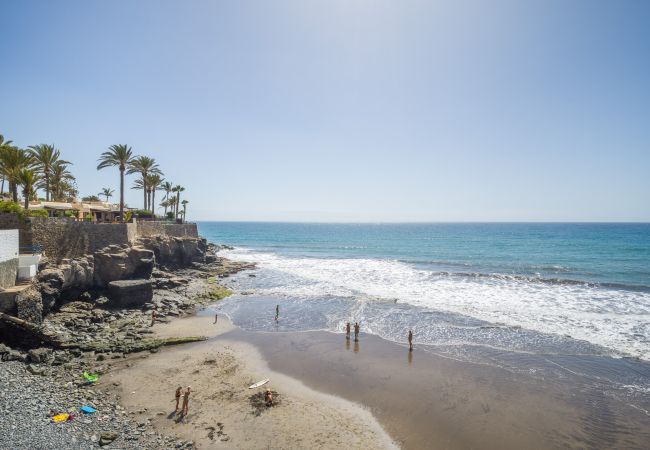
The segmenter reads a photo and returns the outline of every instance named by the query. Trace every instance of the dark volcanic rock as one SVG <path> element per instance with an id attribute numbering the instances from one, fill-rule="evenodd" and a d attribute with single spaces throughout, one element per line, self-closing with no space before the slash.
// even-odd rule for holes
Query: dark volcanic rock
<path id="1" fill-rule="evenodd" d="M 148 249 L 142 247 L 116 246 L 110 246 L 94 254 L 95 260 L 95 265 L 94 278 L 96 286 L 104 286 L 112 281 L 132 279 L 146 279 L 150 278 L 155 264 L 154 252 Z"/>
<path id="2" fill-rule="evenodd" d="M 108 283 L 109 297 L 113 305 L 119 307 L 140 307 L 152 300 L 153 296 L 153 290 L 151 280 L 139 279 L 137 280 L 119 280 Z"/>
<path id="3" fill-rule="evenodd" d="M 36 324 L 41 324 L 43 317 L 43 303 L 41 294 L 35 287 L 31 287 L 16 295 L 17 318 Z"/>

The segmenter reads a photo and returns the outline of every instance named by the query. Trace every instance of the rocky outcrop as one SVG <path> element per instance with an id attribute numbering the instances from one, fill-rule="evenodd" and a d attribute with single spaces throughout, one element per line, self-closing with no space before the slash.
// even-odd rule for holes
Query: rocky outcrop
<path id="1" fill-rule="evenodd" d="M 201 238 L 152 236 L 138 239 L 137 244 L 154 252 L 157 264 L 162 267 L 169 269 L 173 269 L 187 267 L 194 263 L 202 263 L 206 261 L 207 241 Z"/>
<path id="2" fill-rule="evenodd" d="M 43 314 L 43 305 L 41 293 L 35 287 L 31 287 L 23 291 L 16 295 L 17 318 L 35 324 L 39 324 L 42 322 Z"/>
<path id="3" fill-rule="evenodd" d="M 153 289 L 151 280 L 143 279 L 135 280 L 119 280 L 108 283 L 108 287 L 109 297 L 113 305 L 120 308 L 126 308 L 141 307 L 152 301 L 153 295 Z"/>
<path id="4" fill-rule="evenodd" d="M 100 287 L 105 286 L 112 281 L 134 279 L 149 279 L 153 271 L 155 263 L 154 251 L 138 246 L 110 246 L 94 254 L 95 263 L 94 280 L 95 286 Z"/>

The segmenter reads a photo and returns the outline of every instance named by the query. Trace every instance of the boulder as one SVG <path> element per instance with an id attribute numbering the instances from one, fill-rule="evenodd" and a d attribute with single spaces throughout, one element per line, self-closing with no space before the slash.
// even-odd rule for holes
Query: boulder
<path id="1" fill-rule="evenodd" d="M 102 432 L 100 436 L 99 443 L 100 446 L 104 446 L 109 444 L 113 442 L 118 436 L 118 433 L 109 431 L 107 432 Z"/>
<path id="2" fill-rule="evenodd" d="M 150 279 L 155 263 L 154 252 L 143 247 L 115 246 L 110 246 L 95 253 L 94 258 L 95 264 L 94 269 L 94 281 L 96 286 L 102 287 L 113 281 L 132 279 Z"/>
<path id="3" fill-rule="evenodd" d="M 141 307 L 152 300 L 153 296 L 153 289 L 151 280 L 145 279 L 137 279 L 135 280 L 122 280 L 112 281 L 108 283 L 108 291 L 110 300 L 114 306 L 125 308 L 132 307 Z"/>
<path id="4" fill-rule="evenodd" d="M 207 247 L 207 241 L 201 238 L 185 237 L 171 237 L 159 236 L 143 237 L 138 240 L 139 245 L 154 252 L 156 263 L 163 267 L 171 269 L 187 267 L 196 262 L 205 262 Z"/>
<path id="5" fill-rule="evenodd" d="M 43 300 L 40 292 L 35 287 L 31 287 L 16 295 L 15 299 L 16 303 L 17 313 L 18 318 L 34 324 L 41 324 L 43 319 Z"/>
<path id="6" fill-rule="evenodd" d="M 29 350 L 28 355 L 28 360 L 33 363 L 47 363 L 47 364 L 51 363 L 54 359 L 53 351 L 48 348 L 38 348 L 36 349 Z"/>

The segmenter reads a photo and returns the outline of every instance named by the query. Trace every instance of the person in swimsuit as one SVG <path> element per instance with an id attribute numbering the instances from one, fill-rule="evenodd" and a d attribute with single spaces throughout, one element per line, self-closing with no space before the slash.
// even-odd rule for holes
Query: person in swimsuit
<path id="1" fill-rule="evenodd" d="M 409 330 L 408 335 L 409 351 L 411 351 L 413 350 L 413 346 L 412 342 L 413 336 L 412 330 Z"/>
<path id="2" fill-rule="evenodd" d="M 347 322 L 346 327 L 346 339 L 348 340 L 350 339 L 351 327 L 350 322 Z"/>
<path id="3" fill-rule="evenodd" d="M 217 324 L 218 318 L 218 313 L 215 313 L 215 317 L 214 324 Z"/>
<path id="4" fill-rule="evenodd" d="M 176 391 L 175 394 L 175 402 L 176 400 L 175 412 L 178 412 L 180 399 L 181 399 L 182 392 L 182 388 L 183 387 L 179 386 Z"/>
<path id="5" fill-rule="evenodd" d="M 279 315 L 279 305 L 276 305 L 276 310 L 275 321 L 278 321 Z"/>
<path id="6" fill-rule="evenodd" d="M 183 396 L 183 401 L 181 415 L 185 417 L 188 413 L 189 407 L 189 398 L 191 390 L 191 386 L 188 386 Z"/>
<path id="7" fill-rule="evenodd" d="M 358 322 L 356 322 L 354 326 L 355 340 L 355 342 L 358 341 L 358 337 L 360 329 L 360 326 Z"/>

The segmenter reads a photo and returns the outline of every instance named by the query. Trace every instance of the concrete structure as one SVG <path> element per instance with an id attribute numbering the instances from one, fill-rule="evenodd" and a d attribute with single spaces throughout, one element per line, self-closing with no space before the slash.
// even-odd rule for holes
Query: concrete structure
<path id="1" fill-rule="evenodd" d="M 15 286 L 18 269 L 19 261 L 19 233 L 18 229 L 11 229 L 7 230 L 0 230 L 0 288 L 5 289 Z"/>
<path id="2" fill-rule="evenodd" d="M 36 202 L 30 202 L 29 209 L 36 210 L 45 210 L 50 218 L 62 218 L 66 217 L 75 219 L 81 221 L 108 223 L 116 222 L 119 218 L 119 205 L 107 202 L 98 201 L 90 202 L 77 201 L 71 202 L 53 202 L 40 201 Z M 125 211 L 130 210 L 126 207 Z"/>
<path id="3" fill-rule="evenodd" d="M 0 213 L 0 230 L 7 229 L 18 229 L 20 246 L 26 249 L 37 245 L 42 247 L 43 255 L 56 261 L 66 258 L 76 258 L 87 254 L 91 254 L 111 245 L 124 245 L 132 244 L 138 237 L 166 236 L 177 237 L 198 237 L 197 224 L 183 224 L 160 222 L 98 223 L 79 221 L 69 218 L 45 218 L 31 217 L 21 220 L 14 214 L 8 213 Z"/>
<path id="4" fill-rule="evenodd" d="M 41 254 L 37 253 L 33 253 L 29 254 L 19 254 L 18 274 L 17 277 L 18 281 L 29 281 L 37 275 L 38 270 L 38 266 L 41 258 Z"/>

